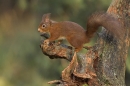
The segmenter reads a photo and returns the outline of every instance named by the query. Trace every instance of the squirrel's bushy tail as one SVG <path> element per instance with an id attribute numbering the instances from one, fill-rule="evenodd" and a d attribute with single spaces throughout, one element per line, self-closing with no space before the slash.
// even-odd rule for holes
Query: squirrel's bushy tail
<path id="1" fill-rule="evenodd" d="M 109 31 L 111 32 L 109 33 L 113 33 L 111 34 L 115 36 L 118 38 L 123 39 L 124 35 L 124 29 L 123 25 L 119 22 L 117 18 L 114 17 L 110 14 L 103 12 L 97 12 L 93 14 L 92 14 L 89 18 L 87 22 L 87 29 L 86 33 L 89 38 L 91 38 L 96 31 L 97 31 L 100 26 L 102 26 Z"/>

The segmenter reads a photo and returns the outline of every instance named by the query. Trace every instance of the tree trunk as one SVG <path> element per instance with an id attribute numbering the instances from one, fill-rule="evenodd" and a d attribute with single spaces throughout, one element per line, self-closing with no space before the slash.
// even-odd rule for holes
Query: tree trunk
<path id="1" fill-rule="evenodd" d="M 129 40 L 130 18 L 130 1 L 128 0 L 113 0 L 110 6 L 109 7 L 107 12 L 115 16 L 117 16 L 120 21 L 124 26 L 124 30 L 126 31 L 124 39 L 124 41 L 122 41 L 118 39 L 112 37 L 109 32 L 104 29 L 102 30 L 96 45 L 88 50 L 87 54 L 83 55 L 78 55 L 77 57 L 76 52 L 74 55 L 74 50 L 68 46 L 62 45 L 64 44 L 58 45 L 56 44 L 58 43 L 44 44 L 46 43 L 42 42 L 41 46 L 43 53 L 47 55 L 51 58 L 61 58 L 66 59 L 71 62 L 70 63 L 62 72 L 62 76 L 61 80 L 56 80 L 49 82 L 51 84 L 56 83 L 54 84 L 58 84 L 58 86 L 81 86 L 85 84 L 88 84 L 88 86 L 125 86 L 125 66 L 126 60 L 129 44 Z"/>
<path id="2" fill-rule="evenodd" d="M 126 59 L 128 51 L 129 43 L 129 39 L 130 19 L 130 11 L 129 13 L 130 5 L 130 1 L 128 0 L 113 0 L 107 12 L 112 14 L 118 17 L 120 21 L 124 26 L 124 30 L 126 30 L 125 37 L 124 36 L 124 41 L 120 41 L 116 39 L 111 40 L 109 41 L 110 36 L 109 35 L 104 29 L 102 32 L 102 37 L 104 38 L 100 38 L 100 40 L 98 42 L 98 48 L 100 47 L 104 47 L 100 49 L 99 50 L 101 54 L 101 55 L 98 61 L 97 74 L 99 78 L 100 76 L 100 83 L 103 83 L 103 86 L 107 84 L 109 84 L 111 86 L 125 86 L 125 67 Z"/>

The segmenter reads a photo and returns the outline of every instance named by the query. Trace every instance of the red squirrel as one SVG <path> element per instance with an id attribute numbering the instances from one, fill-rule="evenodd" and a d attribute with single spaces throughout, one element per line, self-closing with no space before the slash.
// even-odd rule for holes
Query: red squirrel
<path id="1" fill-rule="evenodd" d="M 115 36 L 120 39 L 122 39 L 124 34 L 123 32 L 124 32 L 123 28 L 121 24 L 118 20 L 118 19 L 107 13 L 103 12 L 95 12 L 97 13 L 93 13 L 88 19 L 87 24 L 87 29 L 86 31 L 83 27 L 76 23 L 69 21 L 56 22 L 50 19 L 50 13 L 44 14 L 42 18 L 42 20 L 38 28 L 38 31 L 41 33 L 49 33 L 50 35 L 49 39 L 44 40 L 50 42 L 51 42 L 61 38 L 63 38 L 67 39 L 68 42 L 74 47 L 76 52 L 80 51 L 83 47 L 83 44 L 88 43 L 92 37 L 95 32 L 97 31 L 100 26 L 102 26 Z"/>

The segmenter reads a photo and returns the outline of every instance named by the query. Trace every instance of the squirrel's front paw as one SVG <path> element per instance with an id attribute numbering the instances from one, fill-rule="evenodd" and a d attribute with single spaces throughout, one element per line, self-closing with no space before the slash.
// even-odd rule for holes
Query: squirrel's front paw
<path id="1" fill-rule="evenodd" d="M 50 45 L 48 44 L 50 43 L 48 39 L 46 39 L 45 41 L 44 39 L 44 44 Z"/>

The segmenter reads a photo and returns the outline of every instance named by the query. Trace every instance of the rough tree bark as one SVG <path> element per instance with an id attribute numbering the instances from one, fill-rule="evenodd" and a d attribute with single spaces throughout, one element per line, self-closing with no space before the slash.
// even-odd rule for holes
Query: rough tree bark
<path id="1" fill-rule="evenodd" d="M 129 40 L 130 18 L 130 1 L 128 0 L 113 0 L 110 6 L 109 7 L 107 12 L 113 14 L 111 15 L 117 16 L 120 21 L 124 26 L 124 30 L 126 31 L 124 39 L 124 41 L 121 41 L 117 39 L 112 37 L 112 35 L 110 35 L 108 31 L 106 31 L 103 27 L 103 29 L 100 34 L 97 43 L 91 48 L 89 48 L 87 53 L 83 55 L 79 54 L 78 55 L 74 54 L 74 49 L 69 47 L 70 46 L 62 45 L 64 44 L 59 45 L 56 43 L 50 43 L 49 45 L 44 43 L 44 39 L 43 42 L 41 44 L 41 48 L 44 54 L 48 56 L 52 59 L 59 58 L 67 59 L 70 63 L 62 72 L 61 77 L 62 75 L 61 80 L 56 80 L 48 82 L 48 83 L 53 84 L 57 84 L 57 86 L 81 86 L 85 84 L 88 84 L 88 86 L 125 86 L 125 65 L 129 44 Z"/>

